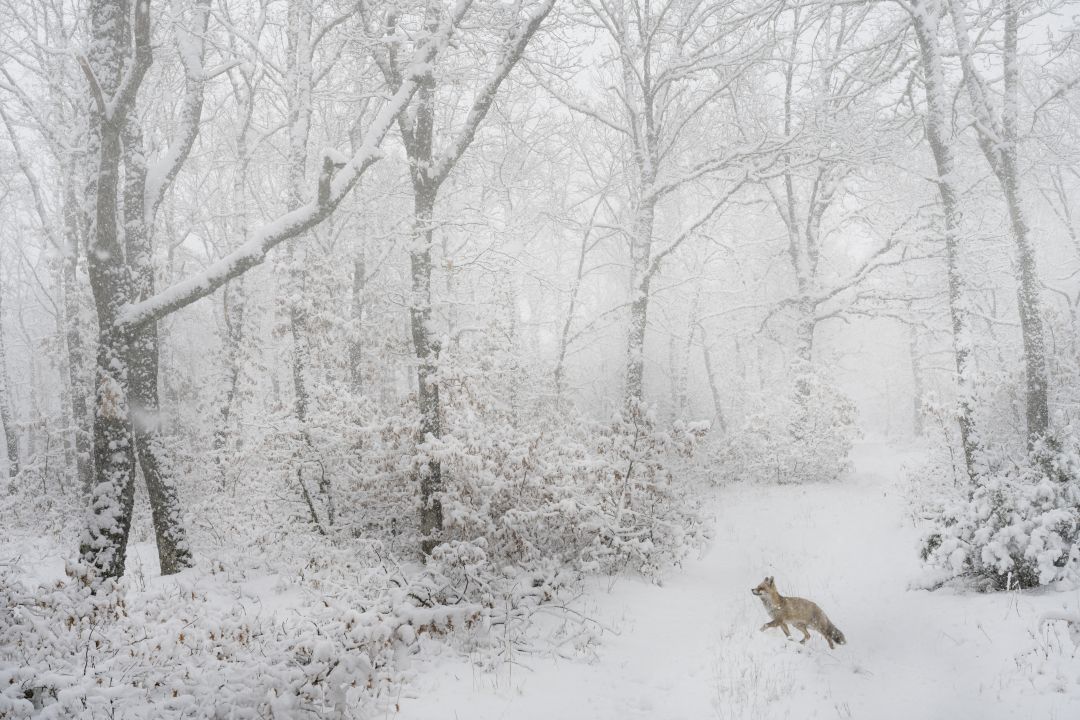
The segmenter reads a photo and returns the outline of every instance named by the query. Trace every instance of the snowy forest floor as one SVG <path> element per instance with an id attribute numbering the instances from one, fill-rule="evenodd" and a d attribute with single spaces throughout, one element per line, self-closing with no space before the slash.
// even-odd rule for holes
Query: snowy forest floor
<path id="1" fill-rule="evenodd" d="M 593 663 L 521 655 L 493 672 L 480 672 L 468 659 L 440 660 L 421 670 L 396 716 L 412 720 L 564 719 L 847 718 L 925 720 L 940 718 L 1080 718 L 1080 657 L 1062 629 L 1041 621 L 1046 613 L 1078 612 L 1080 592 L 1019 592 L 988 594 L 909 590 L 909 583 L 919 576 L 918 536 L 900 480 L 901 464 L 918 458 L 875 443 L 858 447 L 851 479 L 834 485 L 725 488 L 717 494 L 715 539 L 704 555 L 671 572 L 663 587 L 632 578 L 596 582 L 582 609 L 607 628 Z M 785 639 L 781 630 L 757 631 L 768 618 L 750 588 L 772 574 L 781 593 L 814 599 L 846 634 L 848 644 L 831 651 L 817 633 L 806 647 Z"/>
<path id="2" fill-rule="evenodd" d="M 704 553 L 667 572 L 662 587 L 632 575 L 590 578 L 583 594 L 562 608 L 543 606 L 529 629 L 538 639 L 531 654 L 512 644 L 500 649 L 497 627 L 480 643 L 421 642 L 399 657 L 403 680 L 353 716 L 410 720 L 670 720 L 824 718 L 931 720 L 1080 717 L 1080 630 L 1046 616 L 1080 614 L 1080 590 L 982 593 L 908 589 L 921 574 L 917 528 L 901 466 L 918 465 L 921 454 L 867 442 L 856 449 L 854 470 L 846 480 L 829 485 L 727 486 L 713 493 L 714 537 Z M 365 582 L 336 560 L 324 571 L 307 570 L 309 547 L 285 553 L 277 542 L 218 549 L 230 571 L 215 572 L 209 559 L 179 576 L 161 579 L 144 529 L 130 556 L 127 627 L 113 642 L 122 650 L 136 637 L 156 635 L 159 645 L 145 656 L 149 691 L 129 689 L 83 717 L 204 717 L 212 706 L 221 718 L 265 695 L 275 683 L 256 679 L 271 672 L 294 677 L 294 646 L 270 632 L 284 621 L 319 631 L 357 608 L 349 599 Z M 772 574 L 781 593 L 814 599 L 846 635 L 848 644 L 831 651 L 817 633 L 805 647 L 775 631 L 758 632 L 768 616 L 750 588 Z M 63 560 L 74 539 L 49 537 L 26 523 L 0 531 L 0 564 L 29 580 L 52 582 L 63 577 Z M 85 661 L 70 659 L 71 647 L 89 649 L 89 639 L 73 635 L 75 645 L 56 645 L 42 672 L 65 666 L 75 696 L 89 695 L 100 682 L 85 678 Z M 195 680 L 182 674 L 206 660 L 224 626 L 262 635 L 258 645 L 234 644 L 231 664 L 208 665 Z M 96 671 L 113 680 L 128 670 L 105 644 Z M 155 671 L 164 688 L 192 686 L 192 698 L 172 700 L 163 689 L 152 706 Z M 545 644 L 544 639 L 563 637 L 572 645 Z M 273 717 L 309 717 L 286 709 Z M 558 635 L 566 620 L 578 630 Z M 57 707 L 49 717 L 70 717 Z"/>

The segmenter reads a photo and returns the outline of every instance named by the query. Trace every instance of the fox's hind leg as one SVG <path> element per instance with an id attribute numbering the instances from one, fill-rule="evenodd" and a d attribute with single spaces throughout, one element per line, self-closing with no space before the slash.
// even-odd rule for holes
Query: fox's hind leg
<path id="1" fill-rule="evenodd" d="M 796 628 L 803 633 L 804 637 L 800 642 L 800 644 L 804 644 L 810 639 L 810 635 L 807 629 L 807 625 L 804 623 L 796 624 Z"/>

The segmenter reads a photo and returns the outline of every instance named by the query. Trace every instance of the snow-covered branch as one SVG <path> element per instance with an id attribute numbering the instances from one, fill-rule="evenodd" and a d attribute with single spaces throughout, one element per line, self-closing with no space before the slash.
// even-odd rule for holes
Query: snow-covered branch
<path id="1" fill-rule="evenodd" d="M 128 328 L 134 328 L 155 321 L 212 293 L 227 282 L 263 262 L 268 252 L 286 240 L 297 236 L 320 223 L 330 215 L 356 184 L 364 172 L 381 157 L 380 145 L 401 112 L 405 109 L 419 86 L 418 81 L 426 72 L 437 55 L 446 45 L 453 29 L 471 4 L 471 0 L 460 0 L 454 9 L 416 52 L 405 70 L 402 84 L 381 109 L 367 130 L 362 147 L 327 181 L 325 175 L 320 179 L 321 187 L 315 199 L 279 217 L 256 230 L 249 241 L 203 270 L 168 287 L 143 301 L 123 306 L 117 314 L 117 323 Z"/>

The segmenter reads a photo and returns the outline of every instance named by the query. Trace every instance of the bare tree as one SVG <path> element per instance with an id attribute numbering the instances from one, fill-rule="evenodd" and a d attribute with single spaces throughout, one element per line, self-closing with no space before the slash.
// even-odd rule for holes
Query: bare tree
<path id="1" fill-rule="evenodd" d="M 858 223 L 858 217 L 867 213 L 866 203 L 847 213 L 840 209 L 848 195 L 845 185 L 867 173 L 887 155 L 885 148 L 897 140 L 870 111 L 878 91 L 908 63 L 902 44 L 903 35 L 894 25 L 876 31 L 874 6 L 831 4 L 814 7 L 797 4 L 777 12 L 772 23 L 784 84 L 782 108 L 777 109 L 783 136 L 795 138 L 782 157 L 780 178 L 764 185 L 786 232 L 786 250 L 794 278 L 795 292 L 780 302 L 777 310 L 795 311 L 795 356 L 806 363 L 812 362 L 815 331 L 823 319 L 836 316 L 838 305 L 851 296 L 850 291 L 896 263 L 902 235 L 889 233 L 860 264 L 841 274 L 832 262 L 822 262 L 830 234 Z"/>
<path id="2" fill-rule="evenodd" d="M 439 386 L 436 377 L 440 346 L 433 326 L 432 305 L 432 251 L 436 224 L 435 211 L 439 190 L 474 139 L 496 96 L 500 86 L 521 58 L 529 42 L 553 7 L 555 0 L 542 0 L 527 11 L 521 20 L 508 25 L 503 46 L 487 76 L 480 81 L 462 125 L 451 132 L 444 143 L 436 144 L 435 100 L 439 88 L 434 68 L 429 68 L 419 80 L 420 86 L 412 112 L 398 116 L 398 129 L 407 154 L 414 201 L 413 233 L 410 254 L 411 287 L 410 312 L 411 335 L 417 362 L 418 397 L 421 416 L 419 435 L 423 441 L 440 438 L 442 434 Z M 443 488 L 441 463 L 433 457 L 426 464 L 420 481 L 422 550 L 426 555 L 439 543 L 443 522 L 440 494 Z M 400 62 L 399 14 L 392 9 L 385 17 L 384 27 L 386 40 L 376 59 L 390 87 L 397 90 L 405 78 Z M 425 10 L 423 24 L 428 34 L 436 28 L 445 11 L 433 2 Z"/>
<path id="3" fill-rule="evenodd" d="M 132 386 L 146 377 L 139 366 L 146 348 L 130 341 L 147 337 L 157 320 L 204 297 L 263 261 L 271 248 L 312 228 L 332 214 L 363 174 L 379 157 L 379 145 L 419 86 L 417 69 L 431 62 L 471 3 L 462 0 L 416 49 L 403 74 L 403 81 L 368 127 L 365 143 L 350 160 L 333 153 L 323 157 L 313 199 L 260 228 L 249 241 L 196 274 L 152 294 L 137 284 L 139 274 L 126 264 L 119 229 L 123 218 L 138 223 L 138 217 L 122 216 L 118 201 L 125 129 L 151 61 L 149 0 L 122 1 L 95 0 L 90 7 L 92 41 L 89 56 L 80 60 L 92 95 L 90 156 L 99 158 L 98 169 L 88 193 L 96 198 L 88 264 L 99 322 L 95 408 L 95 476 L 89 532 L 82 546 L 82 556 L 106 577 L 122 576 L 132 509 L 136 455 L 131 439 L 136 421 L 144 424 L 143 430 L 151 441 L 152 424 L 132 417 L 131 408 L 135 402 L 148 403 L 154 399 Z M 174 543 L 173 555 L 179 559 L 180 537 L 158 533 L 158 540 Z M 160 189 L 169 175 L 148 175 L 146 187 Z M 174 177 L 183 161 L 182 157 L 166 166 Z M 166 509 L 180 510 L 165 490 Z M 174 516 L 169 527 L 181 527 Z M 158 198 L 154 192 L 143 197 Z"/>
<path id="4" fill-rule="evenodd" d="M 610 87 L 611 94 L 602 105 L 581 100 L 570 89 L 560 89 L 541 79 L 552 94 L 573 111 L 610 128 L 627 145 L 633 164 L 630 182 L 628 216 L 623 231 L 629 239 L 631 266 L 630 323 L 627 340 L 625 398 L 628 405 L 643 401 L 644 349 L 653 282 L 669 256 L 724 209 L 733 196 L 775 160 L 779 145 L 763 139 L 741 144 L 726 145 L 718 130 L 719 108 L 728 94 L 745 79 L 747 70 L 760 60 L 760 45 L 746 41 L 748 19 L 737 3 L 705 4 L 653 4 L 639 0 L 612 2 L 584 0 L 588 23 L 602 32 L 606 39 L 601 84 Z M 702 211 L 665 239 L 667 244 L 658 247 L 657 207 L 674 193 L 693 184 L 706 199 Z"/>
<path id="5" fill-rule="evenodd" d="M 957 416 L 966 470 L 969 480 L 974 481 L 976 472 L 975 464 L 978 447 L 974 424 L 973 389 L 971 385 L 973 356 L 971 333 L 971 320 L 964 278 L 960 266 L 962 212 L 960 202 L 960 190 L 957 184 L 957 167 L 950 126 L 950 106 L 939 27 L 942 8 L 938 0 L 914 0 L 901 6 L 910 14 L 919 52 L 919 59 L 926 104 L 924 122 L 926 137 L 934 160 L 937 173 L 936 182 L 941 203 L 944 227 L 942 241 L 945 251 L 947 285 L 958 393 Z"/>

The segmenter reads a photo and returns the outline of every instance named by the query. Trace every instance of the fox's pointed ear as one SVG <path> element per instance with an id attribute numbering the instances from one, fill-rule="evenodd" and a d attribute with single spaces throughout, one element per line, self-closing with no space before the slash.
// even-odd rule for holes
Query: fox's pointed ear
<path id="1" fill-rule="evenodd" d="M 768 576 L 766 579 L 767 582 L 771 585 L 775 584 L 774 583 L 774 577 L 772 576 Z"/>

